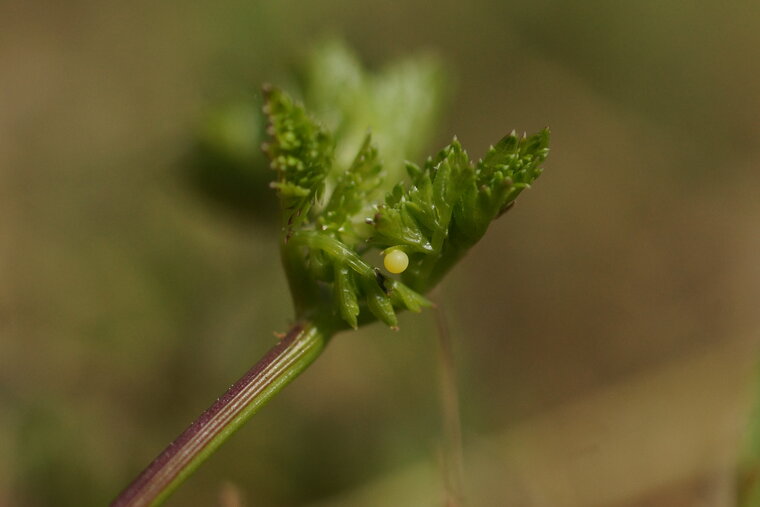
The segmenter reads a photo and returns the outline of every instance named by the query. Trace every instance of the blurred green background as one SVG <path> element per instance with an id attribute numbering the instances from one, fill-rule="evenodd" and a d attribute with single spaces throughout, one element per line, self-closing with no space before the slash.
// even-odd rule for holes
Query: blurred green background
<path id="1" fill-rule="evenodd" d="M 372 69 L 417 50 L 437 53 L 451 78 L 450 97 L 430 151 L 457 135 L 474 158 L 509 130 L 553 129 L 552 150 L 544 176 L 489 233 L 436 292 L 452 328 L 461 397 L 466 492 L 471 505 L 580 506 L 730 505 L 735 494 L 734 467 L 748 407 L 750 380 L 760 339 L 760 6 L 754 2 L 611 1 L 455 2 L 243 2 L 22 2 L 0 2 L 0 506 L 103 505 L 266 350 L 289 324 L 291 308 L 277 253 L 277 229 L 266 187 L 270 174 L 258 176 L 261 189 L 245 212 L 234 212 L 204 191 L 204 180 L 188 168 L 201 117 L 217 105 L 254 97 L 261 82 L 285 83 L 313 46 L 327 37 L 342 37 Z M 431 313 L 402 316 L 399 334 L 377 326 L 337 337 L 317 363 L 249 423 L 180 489 L 168 505 L 441 505 L 444 498 L 436 327 Z"/>

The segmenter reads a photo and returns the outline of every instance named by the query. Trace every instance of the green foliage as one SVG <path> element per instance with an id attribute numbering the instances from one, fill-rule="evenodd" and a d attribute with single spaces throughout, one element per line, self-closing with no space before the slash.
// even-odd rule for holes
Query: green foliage
<path id="1" fill-rule="evenodd" d="M 413 58 L 377 74 L 366 74 L 343 46 L 332 44 L 318 50 L 306 75 L 304 96 L 307 106 L 279 89 L 265 86 L 263 109 L 269 141 L 261 145 L 277 175 L 270 187 L 275 188 L 283 215 L 281 251 L 298 321 L 280 342 L 155 460 L 121 494 L 113 505 L 160 504 L 221 444 L 276 393 L 314 361 L 335 331 L 379 320 L 396 329 L 398 310 L 418 312 L 432 304 L 423 296 L 485 232 L 492 220 L 501 215 L 540 174 L 540 164 L 547 155 L 548 132 L 519 139 L 513 134 L 504 138 L 474 165 L 456 140 L 420 167 L 405 160 L 414 158 L 432 129 L 442 94 L 434 61 Z M 242 107 L 210 116 L 199 147 L 209 162 L 224 161 L 240 175 L 258 163 L 248 140 L 260 138 L 263 118 Z M 389 254 L 383 263 L 398 279 L 381 270 L 371 256 L 379 251 Z"/>
<path id="2" fill-rule="evenodd" d="M 269 118 L 271 141 L 265 147 L 279 178 L 273 185 L 278 190 L 286 220 L 283 238 L 283 256 L 298 314 L 320 315 L 331 327 L 356 326 L 371 319 L 368 314 L 392 327 L 397 327 L 396 310 L 418 311 L 431 304 L 422 294 L 434 286 L 465 252 L 481 238 L 491 222 L 509 208 L 522 190 L 528 187 L 541 173 L 540 165 L 548 154 L 548 130 L 529 137 L 509 134 L 488 151 L 484 159 L 473 164 L 456 139 L 421 167 L 409 162 L 405 164 L 410 182 L 406 184 L 384 168 L 370 134 L 366 134 L 351 162 L 342 170 L 332 150 L 345 150 L 346 138 L 330 133 L 283 91 L 270 89 L 264 108 Z M 371 248 L 382 251 L 391 248 L 403 250 L 410 258 L 409 267 L 397 281 L 365 259 Z M 324 196 L 327 174 L 336 174 L 334 180 Z M 343 140 L 334 147 L 333 138 Z"/>
<path id="3" fill-rule="evenodd" d="M 378 150 L 372 143 L 371 137 L 368 133 L 353 162 L 348 169 L 339 175 L 329 201 L 324 208 L 318 220 L 321 229 L 330 231 L 345 242 L 349 244 L 356 244 L 362 236 L 361 227 L 366 224 L 362 221 L 356 222 L 351 220 L 361 219 L 366 213 L 368 203 L 372 203 L 380 188 L 383 180 L 382 166 L 378 159 Z"/>
<path id="4" fill-rule="evenodd" d="M 306 107 L 331 130 L 339 142 L 336 151 L 336 175 L 352 161 L 356 153 L 356 146 L 362 143 L 369 129 L 383 158 L 390 181 L 397 181 L 403 178 L 403 161 L 422 156 L 439 119 L 446 92 L 445 84 L 447 80 L 437 59 L 430 55 L 420 54 L 394 61 L 376 73 L 365 71 L 358 57 L 341 41 L 329 41 L 317 46 L 310 56 L 304 75 L 302 91 Z"/>
<path id="5" fill-rule="evenodd" d="M 522 190 L 528 187 L 541 173 L 540 165 L 548 154 L 548 130 L 532 136 L 519 138 L 512 132 L 489 150 L 485 158 L 473 165 L 467 154 L 456 139 L 435 157 L 428 159 L 422 168 L 412 163 L 406 164 L 412 184 L 405 189 L 400 183 L 389 193 L 384 204 L 380 206 L 373 219 L 375 230 L 372 242 L 381 249 L 400 244 L 410 256 L 410 267 L 402 277 L 409 285 L 423 292 L 433 287 L 460 257 L 482 237 L 492 221 L 508 209 Z"/>
<path id="6" fill-rule="evenodd" d="M 296 72 L 300 79 L 292 86 L 296 96 L 302 99 L 306 109 L 330 132 L 337 144 L 323 181 L 328 190 L 336 186 L 356 157 L 356 147 L 365 141 L 371 130 L 373 143 L 366 142 L 369 149 L 379 149 L 382 154 L 387 178 L 394 182 L 403 178 L 403 161 L 420 157 L 438 121 L 446 83 L 438 60 L 428 55 L 418 55 L 395 62 L 375 73 L 365 71 L 356 55 L 341 42 L 333 40 L 317 45 Z M 242 98 L 206 112 L 197 132 L 196 147 L 192 160 L 192 183 L 203 193 L 241 215 L 259 219 L 268 217 L 268 198 L 261 196 L 263 167 L 267 163 L 258 148 L 266 134 L 267 122 L 261 111 L 261 99 L 244 94 Z M 300 203 L 298 197 L 310 184 L 306 183 L 283 188 L 294 196 L 286 205 L 302 216 L 310 199 Z M 379 189 L 365 196 L 367 202 L 373 202 L 383 195 Z M 276 136 L 285 141 L 284 132 L 275 132 Z M 371 176 L 365 172 L 361 179 Z M 270 133 L 277 126 L 271 124 Z M 294 105 L 279 104 L 286 108 Z"/>
<path id="7" fill-rule="evenodd" d="M 301 105 L 297 104 L 286 94 L 277 89 L 265 88 L 266 102 L 264 108 L 269 120 L 268 132 L 272 138 L 272 142 L 264 145 L 264 150 L 271 161 L 271 167 L 278 171 L 278 180 L 271 185 L 278 191 L 288 226 L 295 227 L 303 221 L 313 203 L 321 196 L 328 169 L 332 166 L 333 146 L 332 138 L 324 129 L 308 116 Z"/>

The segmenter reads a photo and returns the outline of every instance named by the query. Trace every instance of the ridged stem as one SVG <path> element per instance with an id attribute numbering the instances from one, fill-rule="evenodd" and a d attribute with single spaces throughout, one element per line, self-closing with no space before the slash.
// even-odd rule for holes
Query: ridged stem
<path id="1" fill-rule="evenodd" d="M 320 355 L 330 335 L 312 323 L 302 322 L 293 326 L 278 343 L 219 399 L 196 420 L 172 443 L 112 502 L 111 507 L 131 507 L 160 505 L 206 459 L 230 436 L 287 384 L 308 367 Z"/>

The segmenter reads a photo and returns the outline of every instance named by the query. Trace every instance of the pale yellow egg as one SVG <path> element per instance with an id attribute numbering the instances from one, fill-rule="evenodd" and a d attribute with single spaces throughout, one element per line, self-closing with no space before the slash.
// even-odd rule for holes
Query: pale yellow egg
<path id="1" fill-rule="evenodd" d="M 409 259 L 406 253 L 398 249 L 394 249 L 387 253 L 384 258 L 384 267 L 391 273 L 398 274 L 406 270 L 409 264 Z"/>

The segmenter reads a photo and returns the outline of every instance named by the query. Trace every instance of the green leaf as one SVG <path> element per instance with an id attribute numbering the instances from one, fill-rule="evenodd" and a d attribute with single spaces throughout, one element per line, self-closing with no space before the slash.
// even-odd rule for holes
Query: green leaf
<path id="1" fill-rule="evenodd" d="M 385 203 L 379 206 L 371 221 L 375 229 L 370 243 L 382 249 L 397 246 L 403 247 L 410 255 L 410 266 L 401 278 L 419 292 L 424 292 L 434 285 L 473 244 L 484 234 L 491 222 L 509 207 L 523 189 L 527 188 L 541 173 L 540 165 L 548 153 L 548 132 L 544 131 L 529 138 L 509 135 L 491 148 L 484 159 L 473 165 L 467 154 L 456 139 L 435 156 L 428 159 L 422 168 L 409 162 L 405 165 L 412 182 L 407 188 L 397 185 L 386 197 Z"/>
<path id="2" fill-rule="evenodd" d="M 278 190 L 288 227 L 295 227 L 307 219 L 309 211 L 323 191 L 325 177 L 332 164 L 334 146 L 331 136 L 315 121 L 308 116 L 301 105 L 294 102 L 287 94 L 276 88 L 265 87 L 266 100 L 264 110 L 269 120 L 268 131 L 272 140 L 263 147 L 271 161 L 271 167 L 278 172 L 277 181 L 272 183 L 272 187 Z"/>
<path id="3" fill-rule="evenodd" d="M 366 71 L 356 54 L 339 41 L 332 40 L 317 46 L 310 57 L 303 81 L 305 101 L 310 110 L 328 126 L 337 140 L 335 175 L 350 164 L 355 154 L 355 147 L 362 142 L 368 129 L 372 131 L 388 174 L 389 188 L 403 177 L 403 161 L 418 158 L 430 140 L 437 126 L 446 93 L 446 81 L 440 61 L 432 55 L 420 54 L 394 62 L 374 72 Z"/>
<path id="4" fill-rule="evenodd" d="M 376 74 L 364 73 L 354 55 L 337 43 L 319 49 L 304 79 L 306 100 L 328 127 L 323 127 L 286 94 L 273 88 L 267 95 L 266 109 L 272 141 L 265 149 L 279 177 L 273 185 L 278 191 L 284 212 L 283 257 L 299 315 L 306 312 L 330 315 L 336 328 L 372 321 L 371 316 L 359 314 L 367 309 L 376 318 L 395 328 L 397 324 L 396 310 L 418 311 L 431 304 L 422 294 L 431 289 L 484 234 L 491 222 L 511 206 L 519 194 L 541 174 L 540 166 L 548 152 L 548 131 L 519 138 L 513 133 L 503 138 L 474 164 L 456 139 L 421 166 L 403 161 L 416 151 L 430 130 L 440 96 L 440 87 L 430 82 L 435 65 L 421 65 L 422 60 L 409 60 Z M 395 280 L 364 259 L 368 249 L 380 249 L 399 248 L 410 258 L 407 269 Z"/>
<path id="5" fill-rule="evenodd" d="M 373 315 L 392 328 L 398 328 L 398 321 L 394 311 L 392 303 L 390 298 L 386 292 L 384 287 L 381 287 L 377 280 L 371 280 L 363 278 L 361 282 L 362 288 L 365 294 L 367 306 Z M 378 274 L 379 277 L 384 276 Z"/>
<path id="6" fill-rule="evenodd" d="M 354 277 L 354 273 L 346 266 L 340 265 L 336 267 L 335 274 L 334 288 L 335 296 L 341 317 L 354 329 L 358 328 L 357 319 L 359 312 L 359 306 L 357 298 L 358 291 Z"/>
<path id="7" fill-rule="evenodd" d="M 432 307 L 433 305 L 428 299 L 407 287 L 402 283 L 395 280 L 387 280 L 386 283 L 392 303 L 399 308 L 407 309 L 416 313 L 420 313 L 423 307 Z"/>
<path id="8" fill-rule="evenodd" d="M 492 221 L 506 211 L 524 189 L 528 188 L 540 175 L 542 171 L 540 165 L 548 155 L 549 130 L 544 130 L 530 137 L 523 136 L 518 138 L 514 132 L 505 137 L 489 149 L 485 157 L 476 165 L 474 181 L 465 188 L 461 203 L 456 209 L 454 220 L 455 226 L 452 231 L 453 241 L 467 247 L 471 246 L 481 238 Z"/>
<path id="9" fill-rule="evenodd" d="M 328 202 L 322 211 L 319 221 L 322 230 L 331 232 L 344 241 L 351 244 L 356 244 L 361 238 L 356 229 L 364 226 L 364 219 L 376 193 L 383 180 L 382 166 L 378 160 L 377 148 L 372 144 L 370 135 L 368 133 L 351 166 L 339 177 Z"/>
<path id="10" fill-rule="evenodd" d="M 375 234 L 372 239 L 372 243 L 384 249 L 393 246 L 404 246 L 406 251 L 417 252 L 433 252 L 433 248 L 420 225 L 414 218 L 405 202 L 401 202 L 398 206 L 392 207 L 386 205 L 379 208 L 372 222 L 375 227 Z"/>

